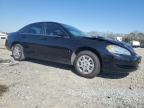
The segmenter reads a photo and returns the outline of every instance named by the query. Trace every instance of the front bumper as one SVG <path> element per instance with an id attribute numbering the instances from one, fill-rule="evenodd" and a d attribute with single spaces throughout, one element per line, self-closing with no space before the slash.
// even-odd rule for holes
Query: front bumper
<path id="1" fill-rule="evenodd" d="M 139 65 L 139 64 L 141 61 L 141 56 L 136 55 L 132 56 L 117 55 L 112 55 L 114 56 L 110 57 L 109 58 L 104 64 L 103 71 L 108 71 L 122 73 L 127 73 L 132 72 L 138 69 Z"/>

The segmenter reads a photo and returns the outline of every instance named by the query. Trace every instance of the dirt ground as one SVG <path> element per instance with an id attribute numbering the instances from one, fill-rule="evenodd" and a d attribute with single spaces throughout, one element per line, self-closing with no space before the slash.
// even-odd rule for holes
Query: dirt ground
<path id="1" fill-rule="evenodd" d="M 36 60 L 28 59 L 30 60 L 20 62 L 16 62 L 11 58 L 11 53 L 5 49 L 0 49 L 0 108 L 124 108 L 144 108 L 144 59 L 143 59 L 138 70 L 132 73 L 128 74 L 116 74 L 107 72 L 100 75 L 92 79 L 87 79 L 79 76 L 74 73 L 72 67 L 60 64 L 58 64 Z M 144 58 L 144 53 L 144 49 L 140 48 L 135 48 L 136 52 Z"/>

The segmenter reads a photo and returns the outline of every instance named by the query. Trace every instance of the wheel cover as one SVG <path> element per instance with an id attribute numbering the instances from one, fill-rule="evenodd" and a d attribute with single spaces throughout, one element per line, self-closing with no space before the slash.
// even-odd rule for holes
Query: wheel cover
<path id="1" fill-rule="evenodd" d="M 77 61 L 77 66 L 79 71 L 84 74 L 90 74 L 92 71 L 93 73 L 93 71 L 95 67 L 94 61 L 90 56 L 86 55 L 83 55 L 79 57 Z"/>
<path id="2" fill-rule="evenodd" d="M 21 48 L 17 46 L 15 46 L 13 50 L 13 54 L 14 58 L 19 59 L 21 56 L 21 52 L 22 54 L 21 49 Z"/>

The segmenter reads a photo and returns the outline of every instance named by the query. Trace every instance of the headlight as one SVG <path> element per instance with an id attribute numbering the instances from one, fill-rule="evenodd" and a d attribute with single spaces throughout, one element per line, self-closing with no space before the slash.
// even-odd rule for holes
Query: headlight
<path id="1" fill-rule="evenodd" d="M 126 49 L 122 47 L 115 45 L 109 45 L 105 48 L 111 53 L 116 54 L 129 55 L 131 55 L 131 53 Z"/>

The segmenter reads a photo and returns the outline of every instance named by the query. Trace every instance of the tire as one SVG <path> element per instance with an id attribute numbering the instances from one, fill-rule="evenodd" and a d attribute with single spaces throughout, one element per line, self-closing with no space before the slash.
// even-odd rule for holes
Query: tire
<path id="1" fill-rule="evenodd" d="M 22 45 L 18 44 L 15 44 L 12 48 L 12 55 L 14 59 L 14 60 L 19 61 L 25 60 L 25 58 Z"/>
<path id="2" fill-rule="evenodd" d="M 75 70 L 77 73 L 79 75 L 86 78 L 93 78 L 99 74 L 101 69 L 100 62 L 100 61 L 97 55 L 90 51 L 81 51 L 76 57 L 74 62 L 74 66 Z"/>

